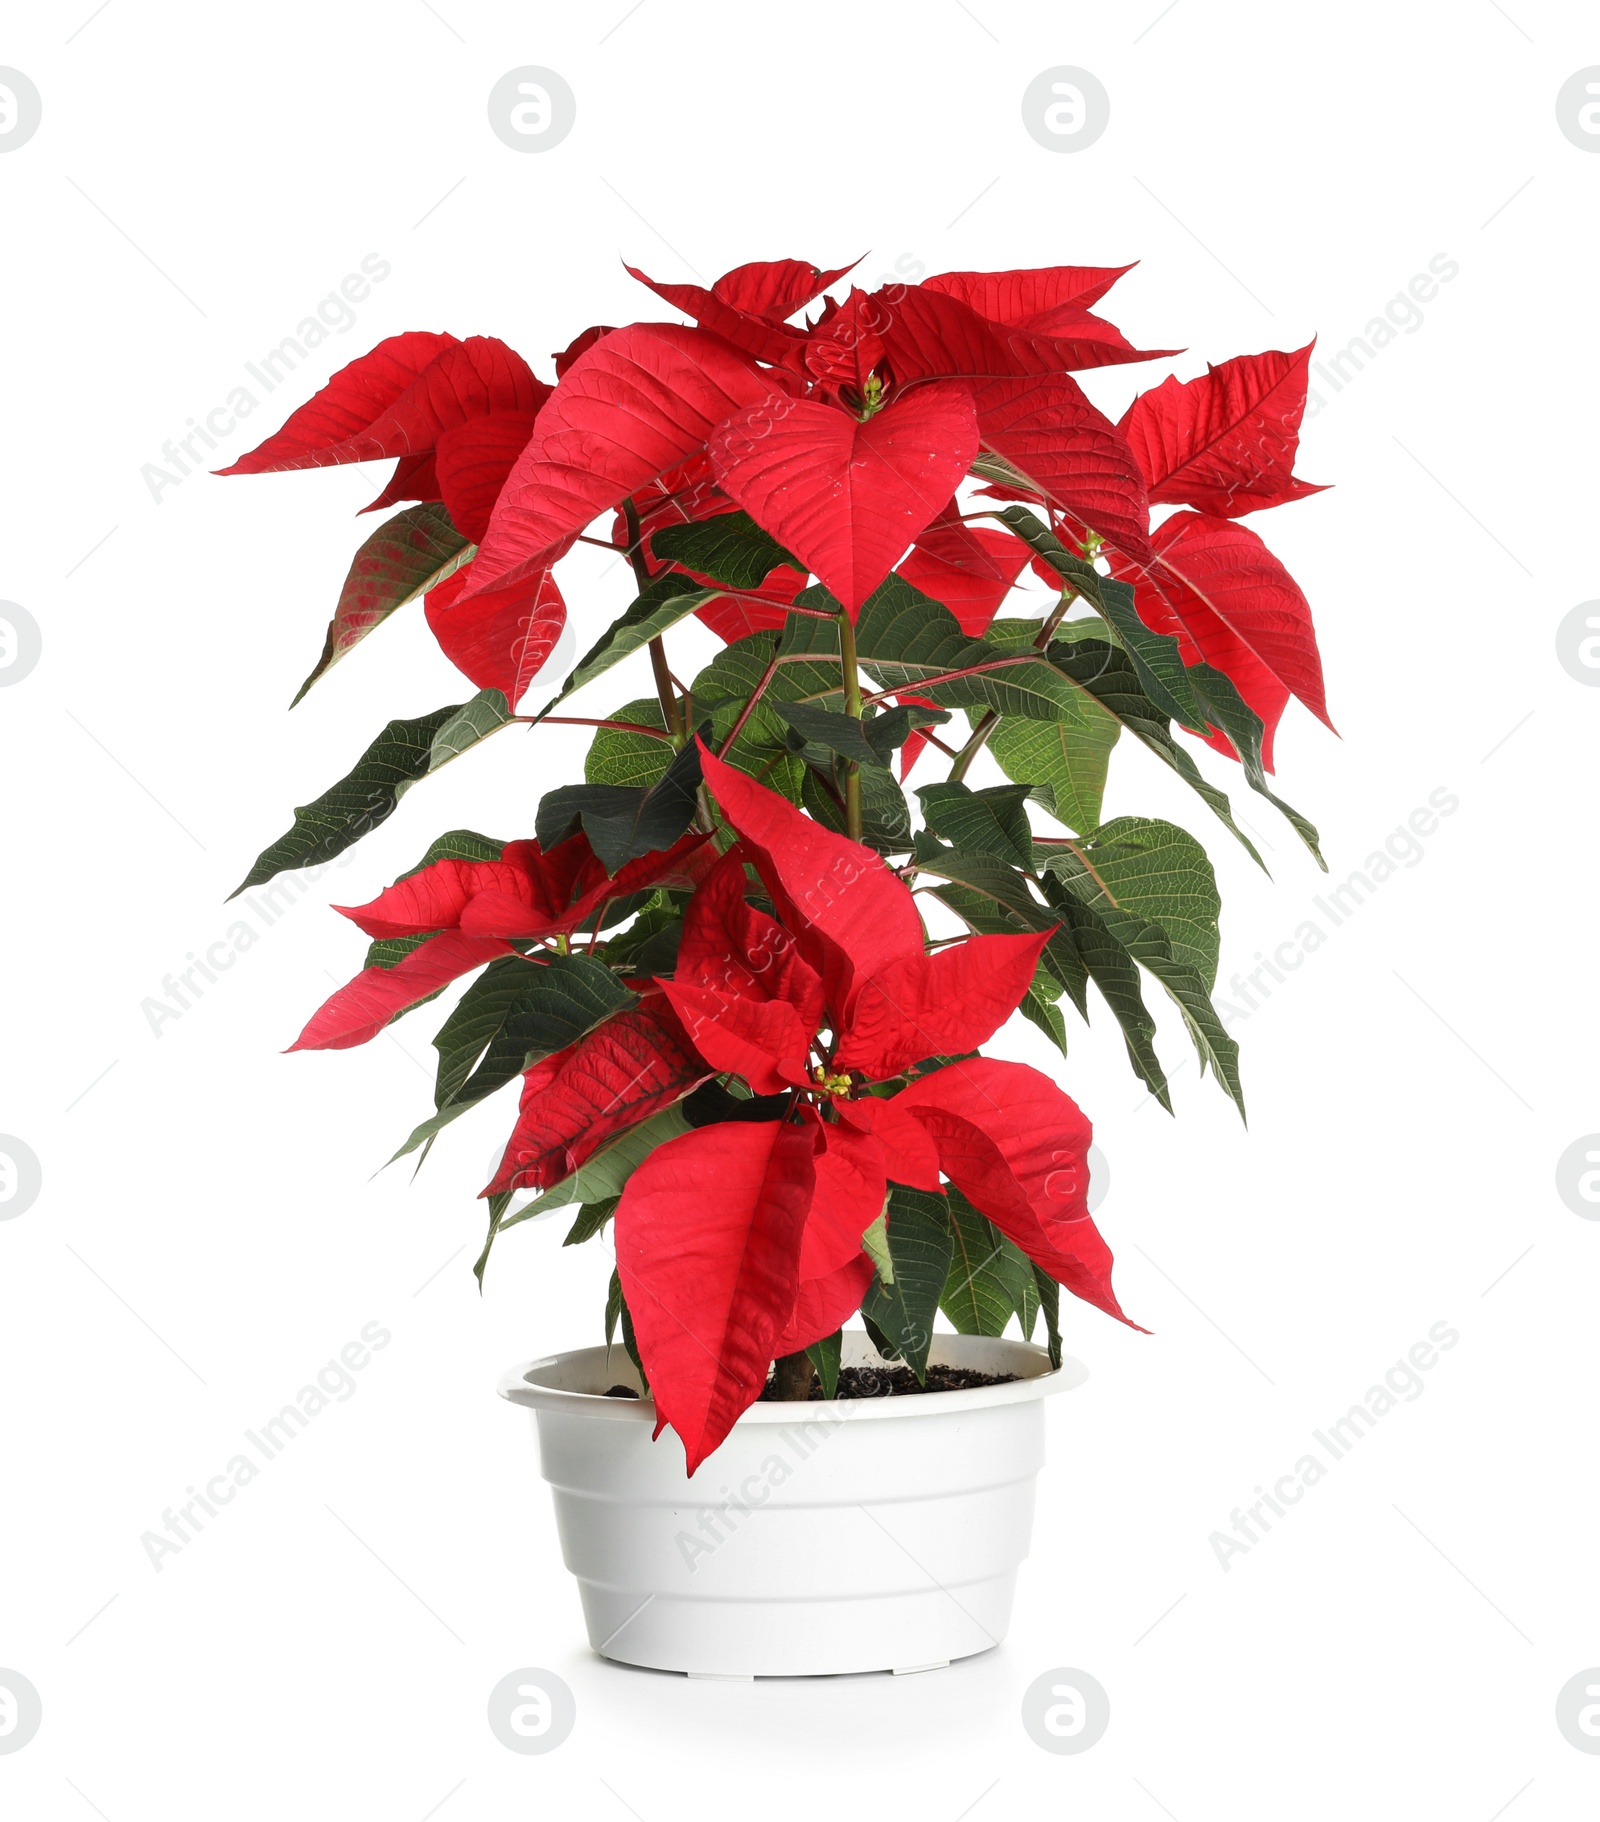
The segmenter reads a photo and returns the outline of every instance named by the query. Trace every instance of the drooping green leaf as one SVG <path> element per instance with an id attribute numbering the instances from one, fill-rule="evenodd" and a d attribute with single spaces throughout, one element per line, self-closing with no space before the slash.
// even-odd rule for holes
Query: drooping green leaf
<path id="1" fill-rule="evenodd" d="M 1069 1053 L 1064 1017 L 1056 1003 L 1063 989 L 1062 984 L 1042 962 L 1017 1010 L 1039 1028 L 1059 1049 L 1064 1057 Z"/>
<path id="2" fill-rule="evenodd" d="M 1092 696 L 1096 702 L 1177 773 L 1202 798 L 1258 864 L 1265 868 L 1255 847 L 1234 822 L 1228 796 L 1203 777 L 1190 754 L 1172 736 L 1169 721 L 1144 694 L 1130 658 L 1121 648 L 1096 639 L 1056 642 L 1050 647 L 1051 664 Z"/>
<path id="3" fill-rule="evenodd" d="M 1195 665 L 1189 674 L 1203 714 L 1226 735 L 1237 752 L 1249 786 L 1270 801 L 1288 820 L 1325 873 L 1329 869 L 1320 851 L 1318 831 L 1312 823 L 1278 796 L 1268 787 L 1261 752 L 1263 722 L 1243 701 L 1231 679 L 1208 665 Z"/>
<path id="4" fill-rule="evenodd" d="M 677 753 L 656 785 L 646 788 L 588 784 L 558 787 L 541 798 L 536 818 L 536 837 L 546 853 L 581 826 L 607 873 L 613 876 L 631 859 L 667 849 L 688 830 L 697 810 L 697 789 L 701 781 L 700 748 L 691 740 Z"/>
<path id="5" fill-rule="evenodd" d="M 1033 1271 L 1040 1306 L 1045 1318 L 1049 1357 L 1052 1368 L 1061 1368 L 1063 1355 L 1059 1319 L 1059 1285 L 1041 1268 L 1034 1264 Z"/>
<path id="6" fill-rule="evenodd" d="M 581 1208 L 563 1242 L 563 1247 L 583 1243 L 600 1232 L 606 1223 L 614 1217 L 621 1196 L 616 1196 L 585 1204 Z"/>
<path id="7" fill-rule="evenodd" d="M 952 1241 L 951 1263 L 938 1305 L 960 1334 L 1001 1336 L 1013 1314 L 1019 1314 L 1024 1306 L 1023 1271 L 1032 1272 L 1023 1254 L 951 1184 L 948 1193 L 949 1223 Z"/>
<path id="8" fill-rule="evenodd" d="M 597 730 L 585 760 L 585 776 L 587 783 L 646 790 L 659 782 L 671 763 L 675 752 L 665 736 L 665 726 L 658 700 L 653 697 L 634 700 L 614 710 L 609 719 L 662 730 L 662 738 L 615 728 Z"/>
<path id="9" fill-rule="evenodd" d="M 482 691 L 446 722 L 435 736 L 430 749 L 429 772 L 434 771 L 514 720 L 503 693 L 495 688 Z"/>
<path id="10" fill-rule="evenodd" d="M 618 664 L 717 595 L 717 590 L 699 586 L 682 573 L 668 572 L 654 578 L 624 613 L 615 620 L 582 658 L 554 697 L 533 720 L 541 721 L 572 694 Z"/>
<path id="11" fill-rule="evenodd" d="M 1218 958 L 1220 899 L 1211 862 L 1199 842 L 1182 828 L 1163 820 L 1120 816 L 1078 842 L 1076 855 L 1067 844 L 1040 843 L 1039 862 L 1064 876 L 1080 876 L 1092 890 L 1084 899 L 1093 909 L 1110 902 L 1156 924 L 1166 933 L 1175 958 L 1194 968 L 1208 988 L 1214 983 Z"/>
<path id="12" fill-rule="evenodd" d="M 1172 1110 L 1166 1077 L 1154 1047 L 1155 1023 L 1143 1000 L 1139 970 L 1124 944 L 1113 936 L 1099 916 L 1080 901 L 1069 888 L 1050 874 L 1043 881 L 1044 891 L 1063 926 L 1059 935 L 1069 941 L 1119 1024 L 1134 1072 L 1168 1111 Z"/>
<path id="13" fill-rule="evenodd" d="M 477 547 L 457 531 L 442 503 L 430 502 L 409 506 L 374 530 L 357 551 L 346 578 L 317 663 L 294 697 L 293 708 L 325 673 L 394 611 L 441 583 L 475 555 Z"/>
<path id="14" fill-rule="evenodd" d="M 1165 929 L 1130 909 L 1111 904 L 1098 882 L 1082 869 L 1064 876 L 1057 870 L 1045 887 L 1047 894 L 1066 913 L 1068 894 L 1099 923 L 1100 932 L 1080 928 L 1080 911 L 1070 915 L 1081 949 L 1088 942 L 1099 943 L 1101 934 L 1157 979 L 1182 1012 L 1203 1069 L 1210 1066 L 1243 1115 L 1244 1107 L 1238 1069 L 1238 1045 L 1228 1034 L 1210 1000 L 1207 981 L 1194 965 L 1177 957 Z M 1127 1018 L 1118 1010 L 1133 1055 L 1136 1041 Z M 1133 1020 L 1143 1037 L 1145 1020 Z"/>
<path id="15" fill-rule="evenodd" d="M 1196 695 L 1176 637 L 1157 633 L 1145 626 L 1134 606 L 1134 590 L 1127 584 L 1107 579 L 1104 583 L 1102 609 L 1113 638 L 1129 656 L 1145 694 L 1162 714 L 1203 738 L 1210 730 Z"/>
<path id="16" fill-rule="evenodd" d="M 1081 1015 L 1087 1016 L 1087 972 L 1069 931 L 1054 929 L 1063 920 L 1034 897 L 1024 876 L 988 855 L 973 855 L 945 847 L 926 830 L 915 837 L 914 858 L 919 870 L 945 883 L 929 889 L 978 934 L 1011 934 L 1026 931 L 1056 931 L 1048 939 L 1041 962 L 1061 988 L 1069 993 Z"/>
<path id="17" fill-rule="evenodd" d="M 975 790 L 960 781 L 946 781 L 922 787 L 916 792 L 927 824 L 940 836 L 962 850 L 992 855 L 1008 865 L 1031 871 L 1034 859 L 1032 833 L 1025 807 L 1030 787 L 1021 783 Z"/>
<path id="18" fill-rule="evenodd" d="M 842 1351 L 842 1331 L 837 1331 L 809 1347 L 805 1351 L 820 1382 L 823 1399 L 832 1399 L 836 1393 L 840 1371 Z"/>
<path id="19" fill-rule="evenodd" d="M 1012 717 L 1003 718 L 990 736 L 989 749 L 1008 778 L 1031 787 L 1030 796 L 1069 828 L 1079 832 L 1094 828 L 1099 821 L 1110 753 L 1120 735 L 1120 724 L 1086 695 L 1076 719 L 1065 714 L 1051 722 Z"/>
<path id="20" fill-rule="evenodd" d="M 656 558 L 674 562 L 736 590 L 757 589 L 773 569 L 785 564 L 798 569 L 805 568 L 743 510 L 700 521 L 664 527 L 652 534 L 651 549 Z"/>
<path id="21" fill-rule="evenodd" d="M 439 1057 L 435 1089 L 436 1113 L 417 1127 L 394 1156 L 402 1157 L 431 1139 L 455 1118 L 546 1056 L 568 1046 L 634 1001 L 636 996 L 602 963 L 586 955 L 551 955 L 536 961 L 516 956 L 496 958 L 471 985 L 432 1041 Z"/>
<path id="22" fill-rule="evenodd" d="M 512 1199 L 512 1192 L 501 1192 L 487 1198 L 489 1217 L 486 1237 L 480 1254 L 472 1268 L 482 1294 L 484 1275 L 488 1259 L 498 1232 L 501 1220 Z"/>
<path id="23" fill-rule="evenodd" d="M 1063 587 L 1071 589 L 1097 606 L 1103 605 L 1101 591 L 1106 581 L 1084 557 L 1067 549 L 1043 521 L 1021 504 L 1011 504 L 992 514 L 1027 543 L 1037 556 L 1054 570 Z"/>
<path id="24" fill-rule="evenodd" d="M 862 1306 L 864 1316 L 878 1329 L 889 1347 L 880 1347 L 887 1357 L 903 1359 L 920 1382 L 925 1382 L 928 1352 L 933 1336 L 934 1317 L 950 1273 L 953 1241 L 948 1205 L 945 1196 L 892 1184 L 887 1213 L 887 1239 L 895 1270 L 892 1285 L 876 1275 Z"/>
<path id="25" fill-rule="evenodd" d="M 293 827 L 261 853 L 246 877 L 230 898 L 287 870 L 331 861 L 388 818 L 407 789 L 428 771 L 434 736 L 464 706 L 455 703 L 413 720 L 393 719 L 363 753 L 349 773 L 312 802 L 295 808 Z"/>

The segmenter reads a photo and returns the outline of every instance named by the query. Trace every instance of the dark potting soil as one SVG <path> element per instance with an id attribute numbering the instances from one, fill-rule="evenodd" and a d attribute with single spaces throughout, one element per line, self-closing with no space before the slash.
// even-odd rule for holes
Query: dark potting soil
<path id="1" fill-rule="evenodd" d="M 1014 1382 L 1020 1376 L 1012 1374 L 992 1374 L 935 1363 L 928 1368 L 926 1384 L 919 1384 L 909 1367 L 877 1368 L 848 1367 L 841 1370 L 834 1397 L 843 1400 L 915 1395 L 990 1386 Z M 606 1397 L 638 1399 L 639 1394 L 631 1388 L 619 1384 L 608 1388 Z M 814 1375 L 808 1401 L 821 1401 L 824 1395 L 820 1381 Z M 762 1392 L 760 1402 L 774 1402 L 771 1384 Z"/>
<path id="2" fill-rule="evenodd" d="M 834 1397 L 841 1400 L 909 1396 L 990 1386 L 1012 1382 L 1020 1376 L 1012 1374 L 992 1374 L 941 1364 L 928 1366 L 926 1384 L 920 1384 L 909 1367 L 846 1367 L 841 1370 Z M 809 1395 L 809 1401 L 821 1401 L 824 1396 L 820 1381 L 814 1377 Z M 762 1401 L 773 1401 L 771 1384 L 761 1394 Z"/>

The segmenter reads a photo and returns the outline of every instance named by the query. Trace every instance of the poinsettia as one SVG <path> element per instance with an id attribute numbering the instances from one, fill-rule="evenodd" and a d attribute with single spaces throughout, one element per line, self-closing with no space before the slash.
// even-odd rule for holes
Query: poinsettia
<path id="1" fill-rule="evenodd" d="M 1243 1110 L 1238 1048 L 1212 995 L 1220 948 L 1216 878 L 1199 840 L 1173 822 L 1102 809 L 1112 749 L 1137 743 L 1254 855 L 1245 820 L 1199 765 L 1191 738 L 1229 754 L 1322 864 L 1315 827 L 1268 786 L 1275 731 L 1291 697 L 1332 725 L 1308 597 L 1244 517 L 1321 491 L 1294 474 L 1311 348 L 1249 355 L 1138 391 L 1116 422 L 1095 401 L 1149 359 L 1101 312 L 1127 265 L 952 272 L 866 290 L 838 270 L 788 258 L 745 262 L 705 286 L 634 276 L 683 321 L 596 323 L 571 338 L 544 380 L 503 341 L 430 332 L 396 335 L 345 368 L 228 474 L 393 460 L 375 507 L 411 501 L 357 552 L 312 680 L 410 601 L 476 695 L 388 725 L 258 858 L 241 889 L 336 857 L 397 813 L 411 787 L 507 727 L 591 729 L 583 784 L 543 779 L 530 838 L 504 843 L 456 829 L 370 902 L 343 911 L 371 942 L 364 967 L 311 1017 L 294 1049 L 350 1048 L 447 990 L 432 1108 L 402 1150 L 520 1081 L 517 1110 L 488 1187 L 488 1250 L 523 1208 L 575 1204 L 572 1244 L 613 1227 L 617 1264 L 605 1311 L 693 1472 L 757 1396 L 831 1396 L 847 1319 L 924 1382 L 936 1310 L 969 1332 L 1044 1331 L 1060 1361 L 1059 1288 L 1121 1321 L 1108 1248 L 1087 1212 L 1089 1121 L 1047 1073 L 979 1051 L 1015 1012 L 1066 1055 L 1065 1008 L 1114 1019 L 1139 1082 L 1171 1108 L 1149 991 L 1169 997 L 1201 1066 Z M 579 542 L 609 549 L 637 599 L 596 617 L 568 562 Z M 584 657 L 536 715 L 522 705 L 566 627 L 570 601 Z M 606 713 L 568 699 L 631 662 L 651 693 Z M 725 643 L 695 674 L 678 624 L 693 615 Z"/>
<path id="2" fill-rule="evenodd" d="M 910 891 L 860 845 L 820 828 L 776 794 L 706 753 L 705 778 L 737 841 L 690 898 L 674 974 L 662 991 L 708 1069 L 740 1077 L 755 1093 L 789 1095 L 781 1121 L 711 1125 L 663 1144 L 629 1180 L 616 1213 L 618 1270 L 660 1416 L 683 1440 L 691 1473 L 762 1390 L 770 1360 L 821 1341 L 858 1308 L 873 1271 L 861 1237 L 883 1211 L 890 1181 L 937 1193 L 943 1172 L 1025 1253 L 1084 1298 L 1121 1317 L 1110 1283 L 1110 1255 L 1085 1211 L 1088 1122 L 1049 1079 L 1024 1066 L 969 1056 L 1009 1017 L 1028 989 L 1048 935 L 976 935 L 930 954 Z M 887 1098 L 873 1091 L 900 1082 L 918 1061 L 957 1059 Z M 746 863 L 758 874 L 777 915 L 747 902 Z"/>

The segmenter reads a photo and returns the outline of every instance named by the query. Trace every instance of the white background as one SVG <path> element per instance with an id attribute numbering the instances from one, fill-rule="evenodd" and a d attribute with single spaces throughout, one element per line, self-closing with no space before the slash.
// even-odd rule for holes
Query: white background
<path id="1" fill-rule="evenodd" d="M 190 1816 L 810 1816 L 838 1807 L 979 1822 L 1037 1804 L 1105 1818 L 1408 1815 L 1521 1822 L 1594 1813 L 1600 1766 L 1557 1732 L 1556 1691 L 1600 1656 L 1594 1557 L 1595 1257 L 1600 1231 L 1557 1197 L 1557 1157 L 1600 1124 L 1592 1067 L 1596 693 L 1558 665 L 1556 627 L 1598 587 L 1592 547 L 1596 157 L 1557 131 L 1557 89 L 1600 56 L 1594 13 L 1576 4 L 964 4 L 516 6 L 474 1 L 234 5 L 8 7 L 0 52 L 44 97 L 38 135 L 0 160 L 6 257 L 0 590 L 43 628 L 42 662 L 1 698 L 7 883 L 0 1124 L 42 1159 L 43 1193 L 0 1231 L 4 1566 L 0 1659 L 42 1692 L 43 1729 L 0 1767 L 0 1810 L 21 1820 Z M 469 694 L 408 610 L 285 714 L 315 655 L 379 468 L 148 486 L 140 473 L 373 252 L 393 267 L 341 333 L 222 443 L 231 461 L 365 346 L 406 328 L 502 335 L 536 364 L 587 324 L 663 314 L 619 263 L 686 280 L 762 256 L 842 263 L 868 249 L 860 274 L 1141 260 L 1105 308 L 1137 344 L 1188 348 L 1177 361 L 1090 376 L 1098 400 L 1249 350 L 1344 345 L 1441 253 L 1460 274 L 1307 424 L 1299 470 L 1336 489 L 1252 521 L 1303 584 L 1317 616 L 1338 740 L 1292 706 L 1279 739 L 1280 788 L 1321 825 L 1337 881 L 1442 786 L 1461 807 L 1235 1031 L 1243 1046 L 1250 1130 L 1188 1063 L 1171 1120 L 1141 1094 L 1104 1013 L 1062 1064 L 1027 1027 L 996 1047 L 1047 1066 L 1092 1115 L 1113 1182 L 1100 1214 L 1140 1336 L 1075 1305 L 1066 1326 L 1091 1381 L 1055 1402 L 1034 1545 L 1005 1647 L 934 1676 L 720 1686 L 614 1667 L 589 1655 L 524 1418 L 492 1395 L 509 1361 L 597 1339 L 610 1258 L 544 1223 L 507 1236 L 477 1297 L 478 1191 L 510 1102 L 452 1127 L 419 1178 L 375 1170 L 430 1103 L 429 1013 L 356 1054 L 279 1055 L 312 1006 L 359 965 L 363 940 L 325 904 L 365 900 L 449 826 L 528 834 L 537 797 L 579 763 L 576 731 L 507 734 L 424 785 L 157 1035 L 142 1004 L 238 919 L 222 900 L 298 804 L 336 779 L 383 723 Z M 1107 809 L 1173 816 L 1211 846 L 1224 890 L 1223 981 L 1292 935 L 1325 884 L 1268 809 L 1243 808 L 1269 847 L 1270 882 L 1151 760 L 1117 752 Z M 370 1321 L 394 1337 L 334 1404 L 158 1574 L 139 1540 Z M 1438 1321 L 1461 1341 L 1259 1545 L 1221 1569 L 1210 1538 Z M 512 1756 L 484 1723 L 488 1689 L 521 1665 L 552 1668 L 576 1691 L 577 1729 L 547 1757 Z M 1081 1757 L 1047 1756 L 1022 1731 L 1021 1691 L 1055 1666 L 1087 1669 L 1110 1691 L 1111 1729 Z M 1093 147 L 1059 156 L 1024 133 L 1021 92 L 1054 64 L 1091 69 L 1111 95 L 1111 126 Z M 490 86 L 523 63 L 558 69 L 578 97 L 571 137 L 533 157 L 489 132 Z M 584 632 L 626 603 L 626 579 L 597 555 L 568 593 Z"/>

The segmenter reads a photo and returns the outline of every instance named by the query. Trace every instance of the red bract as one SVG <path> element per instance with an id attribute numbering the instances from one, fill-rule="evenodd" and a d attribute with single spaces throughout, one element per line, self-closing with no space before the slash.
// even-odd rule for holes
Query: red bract
<path id="1" fill-rule="evenodd" d="M 955 296 L 990 321 L 1025 328 L 1036 328 L 1049 321 L 1051 314 L 1064 306 L 1086 309 L 1099 301 L 1118 279 L 1134 268 L 1130 265 L 1121 267 L 1062 267 L 1014 270 L 991 273 L 964 271 L 935 275 L 923 281 L 923 288 Z"/>
<path id="2" fill-rule="evenodd" d="M 1041 380 L 994 380 L 976 389 L 974 397 L 982 446 L 998 455 L 1030 483 L 1036 499 L 1071 516 L 1138 561 L 1149 559 L 1148 506 L 1143 477 L 1120 431 L 1096 409 L 1067 375 Z M 992 489 L 1013 498 L 1010 488 Z"/>
<path id="3" fill-rule="evenodd" d="M 617 1014 L 567 1048 L 547 1058 L 525 1073 L 517 1123 L 508 1141 L 496 1177 L 482 1193 L 487 1196 L 518 1189 L 542 1190 L 570 1175 L 611 1138 L 673 1103 L 710 1073 L 687 1041 L 678 1020 L 659 995 L 650 995 L 639 1007 Z"/>
<path id="4" fill-rule="evenodd" d="M 519 354 L 497 339 L 412 333 L 391 338 L 341 372 L 271 438 L 220 474 L 251 473 L 399 457 L 396 473 L 373 507 L 405 499 L 442 498 L 457 528 L 475 540 L 481 536 L 494 500 L 551 389 L 537 380 Z"/>
<path id="5" fill-rule="evenodd" d="M 511 952 L 513 939 L 532 941 L 570 934 L 600 914 L 606 901 L 662 884 L 689 886 L 705 873 L 705 837 L 689 834 L 667 850 L 629 862 L 611 878 L 580 831 L 544 854 L 536 840 L 508 843 L 498 861 L 439 860 L 402 879 L 362 907 L 336 907 L 375 940 L 427 935 L 428 939 L 393 966 L 370 965 L 319 1008 L 291 1049 L 345 1048 L 368 1041 L 401 1012 L 494 957 Z"/>
<path id="6" fill-rule="evenodd" d="M 740 1075 L 756 1093 L 790 1093 L 785 1119 L 706 1126 L 660 1146 L 629 1180 L 616 1213 L 617 1261 L 641 1356 L 662 1416 L 683 1440 L 691 1474 L 760 1392 L 770 1359 L 830 1334 L 858 1304 L 872 1273 L 860 1258 L 861 1235 L 883 1209 L 890 1180 L 936 1191 L 941 1169 L 1025 1251 L 1091 1301 L 1121 1316 L 1109 1286 L 1110 1257 L 1084 1210 L 1088 1122 L 1046 1079 L 1021 1066 L 975 1059 L 946 1068 L 887 1099 L 870 1089 L 895 1085 L 915 1063 L 974 1050 L 1010 1015 L 1027 991 L 1048 935 L 973 936 L 930 954 L 908 888 L 858 844 L 817 827 L 788 802 L 705 753 L 704 780 L 739 839 L 690 899 L 673 979 L 661 985 L 691 1044 L 710 1071 Z M 746 902 L 746 861 L 755 866 L 778 914 L 774 917 Z"/>
<path id="7" fill-rule="evenodd" d="M 499 689 L 513 711 L 534 676 L 538 673 L 557 644 L 566 621 L 566 605 L 550 570 L 538 570 L 491 591 L 471 593 L 475 559 L 428 593 L 424 602 L 427 622 L 445 656 L 480 689 Z"/>
<path id="8" fill-rule="evenodd" d="M 714 428 L 738 409 L 767 396 L 772 389 L 752 359 L 718 336 L 668 325 L 637 325 L 607 334 L 572 363 L 541 413 L 536 431 L 507 479 L 475 565 L 474 593 L 503 586 L 555 563 L 589 522 L 665 471 L 700 451 Z"/>
<path id="9" fill-rule="evenodd" d="M 894 572 L 914 587 L 946 605 L 969 637 L 979 637 L 988 627 L 1030 556 L 1027 545 L 1010 533 L 962 523 L 954 500 L 922 534 Z"/>
<path id="10" fill-rule="evenodd" d="M 718 426 L 708 450 L 721 487 L 814 572 L 853 616 L 912 541 L 940 511 L 976 454 L 978 434 L 970 393 L 960 386 L 929 386 L 860 421 L 847 410 L 810 400 L 773 395 Z"/>
<path id="11" fill-rule="evenodd" d="M 1189 383 L 1171 378 L 1135 399 L 1119 425 L 1146 478 L 1151 503 L 1187 505 L 1214 516 L 1232 518 L 1324 490 L 1292 475 L 1307 394 L 1310 344 L 1292 353 L 1273 351 L 1226 361 Z"/>
<path id="12" fill-rule="evenodd" d="M 1284 567 L 1254 532 L 1232 521 L 1184 511 L 1165 520 L 1153 536 L 1154 561 L 1147 570 L 1126 569 L 1141 617 L 1154 631 L 1185 634 L 1197 657 L 1226 673 L 1269 729 L 1264 753 L 1270 762 L 1270 733 L 1290 692 L 1331 728 L 1309 604 Z M 1126 567 L 1114 562 L 1114 573 L 1123 575 Z"/>

